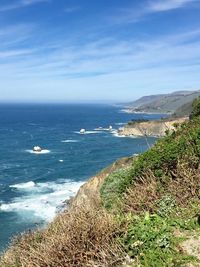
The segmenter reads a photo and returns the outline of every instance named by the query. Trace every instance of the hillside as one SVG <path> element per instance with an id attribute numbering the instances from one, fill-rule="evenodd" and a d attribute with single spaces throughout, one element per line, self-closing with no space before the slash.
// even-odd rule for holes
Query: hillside
<path id="1" fill-rule="evenodd" d="M 172 115 L 172 117 L 177 118 L 179 118 L 185 116 L 189 116 L 191 114 L 192 110 L 192 105 L 193 101 L 189 101 L 191 102 L 188 102 L 177 109 L 175 111 Z"/>
<path id="2" fill-rule="evenodd" d="M 120 267 L 189 267 L 200 266 L 200 187 L 199 183 L 200 177 L 200 98 L 194 102 L 190 120 L 177 126 L 177 130 L 169 133 L 165 137 L 158 140 L 156 144 L 147 151 L 135 158 L 123 159 L 106 169 L 83 185 L 78 194 L 72 202 L 70 208 L 61 214 L 45 229 L 26 234 L 16 239 L 10 247 L 1 258 L 1 266 L 6 267 Z"/>
<path id="3" fill-rule="evenodd" d="M 192 101 L 199 96 L 200 96 L 200 92 L 199 90 L 197 91 L 180 91 L 174 92 L 170 94 L 166 94 L 147 96 L 143 97 L 133 102 L 129 103 L 126 105 L 129 111 L 135 112 L 166 113 L 173 113 L 182 106 Z"/>

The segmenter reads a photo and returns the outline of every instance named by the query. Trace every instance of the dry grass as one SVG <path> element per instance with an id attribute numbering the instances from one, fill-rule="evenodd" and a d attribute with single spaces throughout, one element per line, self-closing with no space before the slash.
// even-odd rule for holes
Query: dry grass
<path id="1" fill-rule="evenodd" d="M 159 199 L 160 195 L 160 194 L 157 189 L 158 185 L 154 176 L 152 172 L 149 171 L 145 176 L 149 176 L 147 180 L 143 175 L 143 179 L 141 179 L 128 189 L 126 193 L 125 192 L 124 203 L 124 211 L 127 212 L 132 212 L 135 214 L 139 213 L 143 213 L 145 211 L 153 212 L 155 208 L 155 201 Z"/>
<path id="2" fill-rule="evenodd" d="M 156 212 L 157 208 L 157 204 L 160 199 L 165 195 L 170 195 L 176 202 L 177 206 L 182 207 L 187 207 L 188 203 L 191 199 L 195 199 L 199 201 L 200 195 L 200 166 L 196 169 L 192 168 L 188 166 L 188 162 L 184 160 L 185 161 L 178 162 L 176 170 L 173 172 L 171 177 L 163 177 L 163 184 L 162 182 L 162 178 L 157 178 L 151 170 L 147 171 L 134 185 L 130 187 L 124 195 L 124 212 L 142 213 L 146 211 L 152 212 Z"/>
<path id="3" fill-rule="evenodd" d="M 104 211 L 99 209 L 93 210 L 76 209 L 59 215 L 55 220 L 47 229 L 23 235 L 13 244 L 3 257 L 1 262 L 1 266 L 8 267 L 80 267 L 93 267 L 116 266 L 123 261 L 123 252 L 114 239 L 115 234 L 117 231 L 117 225 L 111 216 Z"/>
<path id="4" fill-rule="evenodd" d="M 172 193 L 172 194 L 175 198 L 178 205 L 181 206 L 187 206 L 188 202 L 193 198 L 194 198 L 199 201 L 200 195 L 200 167 L 197 167 L 196 169 L 189 166 L 187 161 L 183 161 L 178 163 L 176 171 L 174 174 L 175 178 L 171 181 L 170 180 L 168 191 Z"/>
<path id="5" fill-rule="evenodd" d="M 109 173 L 122 166 L 130 165 L 133 159 L 132 158 L 124 158 L 117 161 L 109 167 L 104 170 L 81 188 L 82 192 L 78 193 L 78 198 L 73 199 L 70 210 L 58 215 L 56 219 L 46 229 L 25 233 L 14 239 L 9 248 L 0 260 L 0 266 L 3 267 L 87 267 L 115 267 L 119 265 L 124 261 L 125 255 L 121 247 L 117 242 L 115 238 L 119 230 L 119 225 L 113 217 L 100 207 L 99 198 L 94 194 L 98 194 L 98 187 L 102 179 Z"/>

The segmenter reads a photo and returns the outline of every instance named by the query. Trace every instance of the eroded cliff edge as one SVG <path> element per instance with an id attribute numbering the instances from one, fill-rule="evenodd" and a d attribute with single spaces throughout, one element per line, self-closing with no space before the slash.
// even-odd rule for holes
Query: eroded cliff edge
<path id="1" fill-rule="evenodd" d="M 150 121 L 138 122 L 136 121 L 130 122 L 123 127 L 119 128 L 118 133 L 121 136 L 151 136 L 160 137 L 165 136 L 166 132 L 167 131 L 171 132 L 171 131 L 175 130 L 177 124 L 180 124 L 188 120 L 188 117 L 184 117 L 180 118 L 174 119 L 173 118 L 158 120 Z"/>
<path id="2" fill-rule="evenodd" d="M 100 189 L 105 180 L 106 177 L 110 174 L 115 171 L 124 168 L 122 169 L 128 168 L 132 163 L 133 165 L 133 160 L 137 157 L 135 156 L 129 156 L 131 157 L 127 157 L 121 158 L 117 160 L 109 166 L 98 173 L 94 176 L 90 178 L 87 182 L 82 185 L 79 190 L 75 197 L 74 197 L 69 201 L 69 205 L 70 209 L 71 209 L 82 206 L 92 207 L 101 202 L 100 193 Z"/>

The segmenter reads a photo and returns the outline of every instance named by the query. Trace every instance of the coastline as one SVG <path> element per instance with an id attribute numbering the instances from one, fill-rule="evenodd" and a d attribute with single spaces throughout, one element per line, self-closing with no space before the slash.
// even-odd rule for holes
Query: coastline
<path id="1" fill-rule="evenodd" d="M 14 177 L 16 170 L 16 165 L 19 173 L 19 179 L 11 178 L 6 188 L 1 197 L 2 201 L 2 207 L 0 217 L 1 226 L 0 234 L 1 238 L 0 243 L 0 251 L 4 250 L 8 243 L 11 237 L 28 230 L 35 228 L 35 224 L 40 225 L 46 225 L 62 210 L 64 201 L 77 192 L 79 188 L 73 193 L 75 187 L 67 184 L 85 181 L 90 177 L 110 164 L 119 158 L 140 153 L 148 148 L 144 139 L 118 138 L 116 130 L 125 123 L 134 118 L 143 117 L 139 115 L 130 115 L 119 113 L 120 108 L 106 107 L 87 107 L 83 113 L 76 106 L 67 106 L 64 108 L 60 106 L 54 111 L 55 115 L 55 121 L 46 120 L 47 128 L 41 128 L 43 132 L 41 135 L 40 124 L 37 120 L 40 115 L 45 116 L 51 112 L 50 105 L 44 114 L 42 107 L 37 106 L 33 109 L 26 106 L 27 114 L 33 116 L 32 123 L 19 127 L 14 135 L 10 131 L 10 137 L 13 142 L 5 143 L 2 149 L 2 161 L 7 167 L 7 155 L 13 156 L 13 151 L 16 151 L 17 158 L 13 158 L 13 164 L 9 167 Z M 35 145 L 39 145 L 48 149 L 52 153 L 34 154 L 30 149 Z M 80 135 L 79 130 L 84 120 L 86 130 L 91 130 L 85 135 Z M 107 127 L 106 131 L 101 132 L 92 130 L 97 126 Z M 56 123 L 61 111 L 62 113 L 59 123 L 52 132 L 52 124 Z M 14 107 L 14 111 L 18 110 L 23 118 L 24 107 Z M 5 182 L 10 177 L 9 173 L 5 172 Z M 113 125 L 113 131 L 108 131 L 108 125 Z M 30 177 L 24 175 L 24 170 L 30 173 Z M 16 138 L 19 138 L 19 142 L 13 147 Z M 85 123 L 85 111 L 88 116 Z M 36 142 L 34 136 L 39 136 Z M 76 114 L 77 120 L 72 119 Z M 10 223 L 8 228 L 5 222 Z M 32 115 L 33 110 L 38 111 Z M 149 142 L 154 143 L 154 138 Z M 108 147 L 113 146 L 112 150 Z M 7 107 L 4 116 L 6 116 Z M 34 168 L 36 164 L 38 168 Z M 22 130 L 24 134 L 21 135 Z"/>
<path id="2" fill-rule="evenodd" d="M 197 208 L 191 209 L 191 198 L 197 205 L 198 187 L 198 176 L 196 180 L 194 192 L 192 187 L 188 193 L 191 178 L 187 176 L 183 183 L 183 174 L 185 178 L 185 171 L 189 171 L 188 175 L 192 175 L 185 164 L 185 152 L 180 147 L 188 144 L 188 140 L 195 129 L 194 142 L 189 143 L 191 147 L 198 141 L 198 121 L 188 121 L 188 127 L 179 127 L 175 133 L 161 140 L 146 152 L 138 157 L 121 158 L 89 179 L 79 190 L 75 197 L 68 202 L 68 208 L 57 215 L 53 222 L 47 225 L 45 229 L 37 230 L 23 234 L 10 245 L 1 258 L 1 262 L 6 266 L 29 266 L 23 263 L 34 263 L 38 266 L 57 266 L 58 262 L 65 266 L 81 266 L 132 266 L 137 259 L 142 263 L 142 255 L 157 255 L 162 255 L 167 263 L 180 258 L 184 260 L 187 252 L 188 260 L 192 261 L 190 256 L 195 254 L 191 251 L 193 243 L 186 247 L 182 240 L 176 243 L 174 241 L 174 232 L 177 238 L 186 234 L 185 221 L 187 214 L 184 210 L 186 208 L 190 215 L 190 226 L 196 220 Z M 155 176 L 159 169 L 169 170 L 168 175 L 172 178 L 177 174 L 177 179 L 162 179 L 166 177 L 164 171 L 162 176 Z M 155 247 L 155 241 L 162 240 L 167 232 L 167 246 L 159 245 Z M 192 243 L 194 239 L 193 231 L 199 232 L 195 225 L 190 229 L 189 236 Z M 171 156 L 176 160 L 174 167 L 175 171 L 171 172 Z M 137 245 L 136 256 L 131 258 L 130 254 Z M 168 244 L 173 247 L 170 253 L 166 255 Z M 190 146 L 186 151 L 192 163 Z M 148 262 L 150 267 L 155 260 L 149 257 Z M 169 212 L 165 205 L 163 210 L 163 201 L 168 207 L 170 202 Z M 186 166 L 182 173 L 178 167 Z M 184 211 L 180 209 L 180 200 L 183 205 Z M 176 221 L 180 221 L 181 228 L 177 226 Z M 127 241 L 131 242 L 131 246 L 126 247 Z M 196 177 L 196 169 L 191 165 L 194 170 L 194 177 Z M 139 246 L 145 244 L 147 250 Z M 184 248 L 180 255 L 179 248 Z M 181 212 L 177 214 L 177 206 Z M 160 256 L 155 261 L 160 262 Z M 194 185 L 193 175 L 191 181 Z M 178 153 L 172 153 L 178 149 Z M 168 154 L 167 158 L 162 156 Z M 148 234 L 149 239 L 145 241 Z M 199 257 L 199 253 L 194 256 Z"/>
<path id="3" fill-rule="evenodd" d="M 172 115 L 174 113 L 163 112 L 159 112 L 161 111 L 157 112 L 141 111 L 137 111 L 131 108 L 125 108 L 121 109 L 121 113 L 122 112 L 130 114 L 140 114 L 155 115 L 160 114 L 168 116 Z"/>
<path id="4" fill-rule="evenodd" d="M 146 137 L 144 136 L 153 137 L 161 137 L 165 136 L 167 132 L 171 132 L 176 129 L 177 126 L 182 123 L 188 121 L 188 117 L 181 117 L 183 118 L 178 118 L 176 119 L 170 118 L 162 120 L 153 120 L 141 122 L 139 121 L 134 121 L 127 124 L 123 127 L 118 128 L 118 134 L 119 136 L 132 137 Z"/>

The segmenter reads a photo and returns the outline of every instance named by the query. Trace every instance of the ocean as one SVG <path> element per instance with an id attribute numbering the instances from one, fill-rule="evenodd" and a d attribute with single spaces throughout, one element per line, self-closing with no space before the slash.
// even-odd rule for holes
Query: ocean
<path id="1" fill-rule="evenodd" d="M 75 194 L 79 188 L 85 181 L 118 158 L 140 153 L 148 149 L 147 139 L 143 138 L 118 137 L 115 130 L 120 127 L 125 123 L 132 119 L 159 119 L 163 115 L 137 114 L 130 114 L 121 112 L 120 107 L 105 105 L 79 105 L 69 104 L 65 105 L 43 104 L 31 104 L 27 105 L 17 104 L 1 104 L 0 107 L 0 251 L 4 250 L 13 236 L 32 228 L 45 225 L 46 223 L 51 222 L 59 209 L 63 206 L 63 202 Z M 43 152 L 39 154 L 33 153 L 32 148 L 37 145 L 43 147 Z M 97 130 L 98 127 L 108 128 L 111 124 L 114 129 L 111 131 Z M 150 137 L 148 143 L 151 145 L 155 142 L 156 138 Z M 86 132 L 83 136 L 79 132 L 81 128 L 85 128 Z"/>

